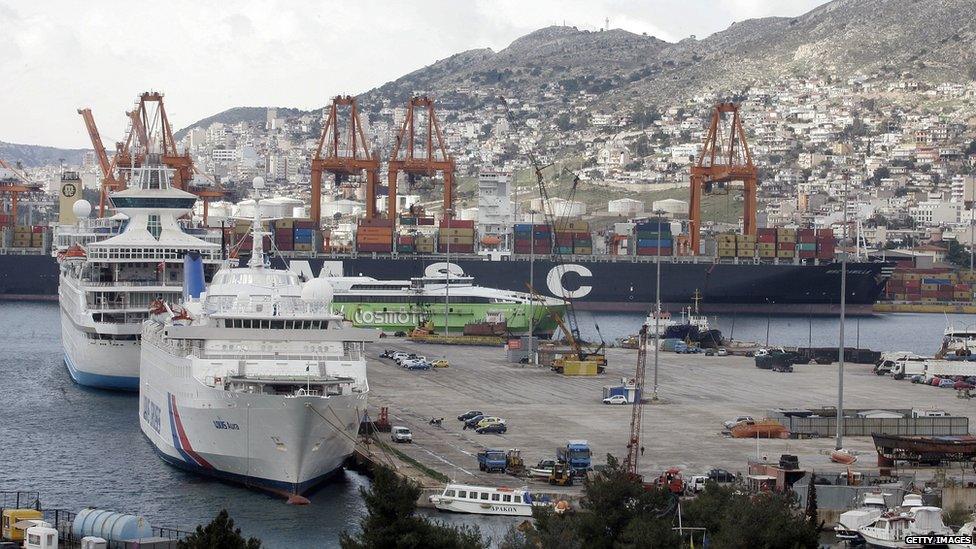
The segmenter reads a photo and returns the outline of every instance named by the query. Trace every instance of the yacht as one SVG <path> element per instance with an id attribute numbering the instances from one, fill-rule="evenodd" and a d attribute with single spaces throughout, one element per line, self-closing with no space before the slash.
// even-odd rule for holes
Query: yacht
<path id="1" fill-rule="evenodd" d="M 972 325 L 966 326 L 962 328 L 957 328 L 951 323 L 945 328 L 942 344 L 935 358 L 943 358 L 947 360 L 976 360 L 976 356 L 973 352 L 976 348 L 976 326 Z"/>
<path id="2" fill-rule="evenodd" d="M 908 541 L 909 536 L 938 535 L 953 535 L 952 530 L 942 522 L 942 508 L 930 506 L 913 506 L 907 507 L 903 507 L 884 513 L 872 523 L 859 529 L 859 533 L 868 547 L 881 548 L 908 549 L 921 548 L 925 545 Z"/>
<path id="3" fill-rule="evenodd" d="M 551 506 L 552 502 L 546 497 L 538 497 L 523 489 L 475 486 L 458 484 L 448 484 L 442 493 L 429 496 L 429 501 L 439 510 L 463 513 L 490 515 L 523 516 L 527 517 L 532 516 L 532 509 L 536 506 Z"/>
<path id="4" fill-rule="evenodd" d="M 860 504 L 857 508 L 846 511 L 840 515 L 837 524 L 834 528 L 836 537 L 846 540 L 861 540 L 859 532 L 860 528 L 873 524 L 887 509 L 884 494 L 877 492 L 869 492 L 862 495 Z"/>
<path id="5" fill-rule="evenodd" d="M 219 243 L 188 233 L 179 219 L 191 212 L 196 195 L 171 187 L 171 171 L 161 163 L 158 155 L 148 155 L 144 166 L 133 170 L 128 188 L 112 194 L 110 198 L 116 213 L 112 218 L 97 221 L 84 219 L 73 229 L 58 230 L 59 296 L 64 359 L 71 377 L 79 384 L 98 388 L 138 391 L 140 325 L 147 317 L 148 304 L 157 299 L 173 301 L 181 295 L 183 282 L 181 260 L 189 252 L 199 253 L 204 263 L 205 276 L 211 276 L 219 267 L 222 249 Z"/>
<path id="6" fill-rule="evenodd" d="M 252 252 L 246 267 L 223 266 L 204 290 L 201 262 L 191 254 L 185 258 L 187 287 L 182 303 L 157 301 L 143 327 L 140 375 L 140 428 L 165 462 L 191 471 L 283 495 L 294 503 L 308 503 L 302 495 L 337 471 L 354 450 L 360 423 L 366 410 L 368 389 L 364 345 L 377 339 L 377 330 L 351 327 L 331 311 L 332 290 L 325 279 L 314 279 L 303 285 L 295 272 L 271 268 L 264 254 L 260 214 L 254 214 Z"/>
<path id="7" fill-rule="evenodd" d="M 343 314 L 357 327 L 379 328 L 385 332 L 409 331 L 421 324 L 431 323 L 435 331 L 441 332 L 447 323 L 450 333 L 461 334 L 466 325 L 488 322 L 505 325 L 505 331 L 512 333 L 527 333 L 531 327 L 535 333 L 551 334 L 557 327 L 550 313 L 562 315 L 566 306 L 564 300 L 521 292 L 477 286 L 473 277 L 466 275 L 457 264 L 441 262 L 427 266 L 423 276 L 404 280 L 380 280 L 364 276 L 341 277 L 321 275 L 334 289 L 335 310 Z"/>

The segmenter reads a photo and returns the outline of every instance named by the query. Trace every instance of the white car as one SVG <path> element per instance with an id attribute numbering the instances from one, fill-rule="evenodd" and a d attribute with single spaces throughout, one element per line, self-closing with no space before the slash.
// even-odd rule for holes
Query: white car
<path id="1" fill-rule="evenodd" d="M 727 430 L 731 430 L 734 426 L 742 422 L 749 421 L 754 421 L 754 418 L 750 416 L 737 416 L 731 420 L 724 422 L 724 426 Z"/>
<path id="2" fill-rule="evenodd" d="M 402 426 L 393 426 L 391 430 L 391 440 L 396 443 L 412 443 L 412 434 L 409 428 Z"/>
<path id="3" fill-rule="evenodd" d="M 391 354 L 389 356 L 393 361 L 399 363 L 400 360 L 409 356 L 408 353 L 398 351 Z"/>
<path id="4" fill-rule="evenodd" d="M 394 357 L 394 362 L 401 366 L 405 361 L 414 359 L 419 358 L 414 354 L 408 354 L 404 353 L 403 355 Z"/>
<path id="5" fill-rule="evenodd" d="M 628 404 L 627 398 L 623 395 L 614 395 L 609 397 L 602 400 L 603 404 L 608 405 L 619 405 Z"/>
<path id="6" fill-rule="evenodd" d="M 728 352 L 726 348 L 721 347 L 719 348 L 716 350 L 717 356 L 727 356 Z"/>

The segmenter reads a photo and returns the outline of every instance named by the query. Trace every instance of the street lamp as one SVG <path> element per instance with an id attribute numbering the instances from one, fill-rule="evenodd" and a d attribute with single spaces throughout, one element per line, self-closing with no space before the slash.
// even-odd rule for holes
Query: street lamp
<path id="1" fill-rule="evenodd" d="M 662 210 L 654 210 L 653 212 L 657 217 L 657 221 L 658 229 L 657 233 L 656 262 L 656 278 L 655 337 L 654 366 L 652 402 L 658 402 L 658 391 L 659 385 L 658 381 L 659 363 L 660 333 L 661 300 L 660 296 L 661 280 L 660 252 L 661 236 L 661 217 L 665 212 Z"/>
<path id="2" fill-rule="evenodd" d="M 445 336 L 449 335 L 449 302 L 450 280 L 451 269 L 450 256 L 450 245 L 452 237 L 448 237 L 446 248 L 446 262 L 445 295 L 444 320 L 444 334 Z M 450 221 L 453 217 L 454 210 L 451 207 L 445 210 L 444 214 L 448 222 L 448 226 L 450 229 Z"/>

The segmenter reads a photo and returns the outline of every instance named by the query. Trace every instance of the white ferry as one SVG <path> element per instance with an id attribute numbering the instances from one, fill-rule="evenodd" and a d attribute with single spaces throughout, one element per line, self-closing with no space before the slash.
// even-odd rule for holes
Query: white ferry
<path id="1" fill-rule="evenodd" d="M 221 247 L 219 243 L 188 234 L 181 225 L 179 218 L 191 212 L 196 196 L 172 187 L 170 171 L 160 163 L 158 155 L 148 155 L 144 167 L 134 169 L 128 189 L 114 193 L 110 197 L 117 214 L 108 220 L 81 220 L 78 226 L 64 231 L 58 239 L 62 246 L 57 253 L 60 265 L 59 298 L 65 362 L 72 378 L 79 384 L 98 388 L 137 391 L 138 387 L 140 331 L 150 303 L 157 299 L 175 301 L 181 294 L 183 282 L 182 258 L 189 252 L 198 252 L 204 260 L 205 277 L 212 275 L 220 265 Z M 90 214 L 90 207 L 83 204 L 78 212 L 85 218 Z"/>
<path id="2" fill-rule="evenodd" d="M 302 285 L 296 273 L 269 268 L 264 255 L 260 219 L 256 216 L 252 227 L 253 251 L 246 268 L 221 267 L 206 292 L 190 283 L 183 304 L 157 303 L 143 329 L 140 377 L 140 426 L 163 460 L 175 466 L 284 495 L 296 502 L 305 502 L 301 495 L 340 469 L 345 459 L 353 452 L 361 418 L 366 410 L 368 389 L 364 344 L 377 339 L 378 331 L 347 326 L 341 316 L 330 312 L 332 289 L 326 281 L 318 278 Z M 188 256 L 186 280 L 201 281 L 200 264 Z"/>
<path id="3" fill-rule="evenodd" d="M 463 513 L 490 515 L 523 516 L 531 516 L 533 506 L 551 506 L 552 502 L 546 497 L 536 497 L 527 490 L 521 489 L 486 487 L 457 484 L 448 484 L 441 494 L 429 496 L 429 501 L 439 510 Z"/>
<path id="4" fill-rule="evenodd" d="M 383 280 L 362 276 L 328 276 L 324 267 L 321 276 L 333 286 L 335 310 L 342 313 L 357 326 L 379 328 L 387 332 L 408 331 L 424 323 L 432 323 L 435 330 L 441 333 L 447 321 L 450 333 L 461 334 L 466 324 L 480 323 L 490 319 L 505 324 L 507 333 L 526 333 L 531 327 L 536 333 L 551 334 L 556 326 L 548 311 L 553 310 L 561 313 L 565 308 L 565 302 L 559 299 L 533 296 L 529 293 L 491 288 L 475 285 L 473 277 L 466 275 L 457 264 L 439 262 L 427 266 L 423 276 L 404 280 Z"/>

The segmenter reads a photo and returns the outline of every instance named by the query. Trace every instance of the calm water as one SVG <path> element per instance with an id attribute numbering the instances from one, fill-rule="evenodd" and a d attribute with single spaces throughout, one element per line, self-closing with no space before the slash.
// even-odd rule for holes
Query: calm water
<path id="1" fill-rule="evenodd" d="M 910 351 L 929 357 L 938 350 L 947 322 L 946 315 L 902 313 L 847 318 L 845 325 L 845 346 L 866 348 L 881 351 L 891 350 Z M 711 326 L 722 330 L 724 336 L 743 341 L 753 341 L 764 345 L 768 339 L 770 345 L 806 346 L 812 341 L 813 346 L 837 346 L 839 339 L 839 319 L 835 317 L 818 317 L 743 315 L 709 315 Z M 599 341 L 595 326 L 597 326 L 607 342 L 636 333 L 644 319 L 644 315 L 625 313 L 601 313 L 579 312 L 581 334 L 590 341 Z M 976 315 L 950 315 L 947 320 L 958 328 L 976 325 Z"/>
<path id="2" fill-rule="evenodd" d="M 62 363 L 58 313 L 56 304 L 0 302 L 0 403 L 0 432 L 5 436 L 0 448 L 0 490 L 39 490 L 45 506 L 76 510 L 89 506 L 142 514 L 154 524 L 189 529 L 208 521 L 222 508 L 227 508 L 245 534 L 261 537 L 268 547 L 335 547 L 339 531 L 355 529 L 363 508 L 357 491 L 368 480 L 350 471 L 311 496 L 312 505 L 301 507 L 287 506 L 275 497 L 191 475 L 165 465 L 157 458 L 138 428 L 136 396 L 86 390 L 72 383 Z M 941 315 L 898 314 L 860 319 L 860 346 L 876 349 L 903 349 L 925 354 L 933 353 L 946 323 Z M 594 320 L 608 341 L 635 332 L 642 319 L 639 315 L 580 313 L 580 323 L 585 335 L 593 337 Z M 718 316 L 713 323 L 738 340 L 765 341 L 767 316 Z M 796 317 L 770 317 L 770 341 L 779 344 L 806 344 L 809 331 L 808 319 Z M 824 346 L 837 344 L 837 319 L 815 318 L 813 322 L 813 343 Z M 513 519 L 476 519 L 476 525 L 498 542 Z M 852 346 L 856 341 L 857 319 L 849 321 L 847 339 Z M 957 325 L 976 323 L 976 316 L 953 318 Z M 439 519 L 458 522 L 461 516 L 437 515 Z"/>

